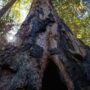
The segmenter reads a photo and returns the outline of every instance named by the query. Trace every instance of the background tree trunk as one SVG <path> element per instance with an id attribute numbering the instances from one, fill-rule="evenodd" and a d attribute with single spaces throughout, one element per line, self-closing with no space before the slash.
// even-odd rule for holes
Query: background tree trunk
<path id="1" fill-rule="evenodd" d="M 69 28 L 63 21 L 63 20 L 58 17 L 54 9 L 50 0 L 33 0 L 32 5 L 29 13 L 22 25 L 17 35 L 16 34 L 17 39 L 15 43 L 17 43 L 17 46 L 15 45 L 16 46 L 9 44 L 0 52 L 0 90 L 61 90 L 59 89 L 66 90 L 90 90 L 90 76 L 89 78 L 90 72 L 90 48 L 84 45 L 81 41 L 76 38 Z"/>
<path id="2" fill-rule="evenodd" d="M 17 1 L 15 0 L 10 0 L 0 11 L 0 19 L 8 10 L 8 8 L 9 10 L 11 6 L 12 8 L 13 4 Z"/>

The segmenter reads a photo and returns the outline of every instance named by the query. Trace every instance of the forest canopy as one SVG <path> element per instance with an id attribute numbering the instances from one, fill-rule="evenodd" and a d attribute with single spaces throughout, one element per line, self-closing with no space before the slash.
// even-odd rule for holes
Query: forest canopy
<path id="1" fill-rule="evenodd" d="M 90 1 L 88 0 L 52 0 L 54 6 L 57 11 L 58 14 L 70 28 L 76 36 L 78 38 L 82 40 L 86 45 L 90 45 Z M 29 11 L 31 4 L 32 0 L 17 0 L 13 6 L 9 9 L 1 19 L 0 22 L 0 37 L 4 34 L 3 32 L 7 33 L 10 28 L 11 29 L 14 29 L 14 31 L 19 28 L 22 23 L 25 19 L 25 18 L 27 15 Z M 7 4 L 9 0 L 0 0 L 0 9 L 1 9 Z M 7 26 L 7 28 L 5 28 L 3 27 Z M 17 32 L 16 30 L 15 34 Z M 8 30 L 7 29 L 8 27 Z"/>

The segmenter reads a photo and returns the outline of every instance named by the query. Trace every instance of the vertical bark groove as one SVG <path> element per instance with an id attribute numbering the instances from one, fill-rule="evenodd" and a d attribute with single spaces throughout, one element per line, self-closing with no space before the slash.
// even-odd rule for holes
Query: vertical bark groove
<path id="1" fill-rule="evenodd" d="M 4 75 L 5 78 L 3 78 L 4 82 L 0 82 L 0 90 L 41 90 L 43 87 L 42 83 L 43 81 L 44 73 L 48 65 L 50 59 L 58 68 L 58 72 L 63 78 L 63 80 L 68 89 L 69 90 L 87 90 L 85 89 L 89 90 L 90 84 L 90 76 L 89 78 L 90 72 L 89 70 L 90 66 L 90 48 L 88 49 L 87 50 L 88 47 L 83 44 L 77 39 L 76 38 L 69 28 L 63 21 L 63 20 L 58 17 L 50 1 L 48 0 L 34 0 L 32 3 L 32 5 L 29 13 L 26 18 L 26 19 L 21 26 L 21 28 L 17 34 L 16 36 L 17 38 L 16 42 L 20 43 L 19 45 L 15 46 L 11 45 L 7 45 L 3 51 L 1 52 L 0 53 L 0 68 L 1 70 L 0 73 Z M 2 69 L 5 65 L 9 68 L 10 76 L 8 73 L 7 75 L 3 74 L 4 72 Z M 1 74 L 0 78 L 4 77 Z M 7 79 L 8 75 L 10 79 Z M 7 67 L 5 70 L 8 71 Z M 17 41 L 20 40 L 20 42 Z M 6 84 L 2 84 L 3 83 L 4 83 Z M 9 85 L 7 84 L 10 83 Z"/>

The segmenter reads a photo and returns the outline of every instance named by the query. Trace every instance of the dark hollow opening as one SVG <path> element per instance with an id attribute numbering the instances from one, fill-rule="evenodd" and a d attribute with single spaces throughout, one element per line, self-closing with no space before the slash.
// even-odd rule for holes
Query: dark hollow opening
<path id="1" fill-rule="evenodd" d="M 47 68 L 46 69 L 44 73 L 44 75 L 42 85 L 42 90 L 68 90 L 65 84 L 61 79 L 62 79 L 60 76 L 59 71 L 58 73 L 57 67 L 54 63 L 50 61 Z"/>

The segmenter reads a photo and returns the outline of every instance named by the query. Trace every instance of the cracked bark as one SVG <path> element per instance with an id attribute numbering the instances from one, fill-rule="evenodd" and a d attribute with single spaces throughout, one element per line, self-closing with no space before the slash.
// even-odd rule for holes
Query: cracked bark
<path id="1" fill-rule="evenodd" d="M 79 40 L 76 38 L 69 28 L 63 21 L 63 20 L 58 17 L 54 9 L 50 0 L 34 0 L 32 3 L 32 5 L 29 13 L 24 22 L 22 23 L 21 28 L 17 34 L 17 39 L 19 39 L 15 42 L 18 43 L 17 46 L 11 45 L 7 45 L 4 50 L 3 49 L 0 53 L 0 90 L 44 90 L 44 85 L 43 85 L 45 74 L 44 74 L 46 69 L 51 62 L 55 65 L 58 70 L 59 77 L 61 78 L 61 82 L 62 82 L 66 85 L 66 89 L 64 90 L 90 90 L 90 76 L 89 78 L 90 72 L 90 47 L 89 47 L 85 45 Z M 50 75 L 53 76 L 54 72 Z"/>

